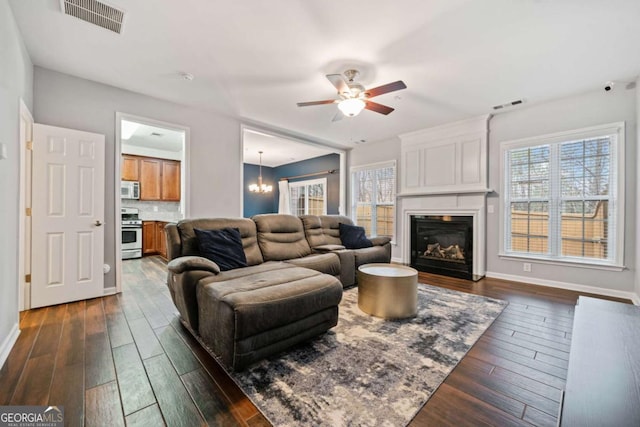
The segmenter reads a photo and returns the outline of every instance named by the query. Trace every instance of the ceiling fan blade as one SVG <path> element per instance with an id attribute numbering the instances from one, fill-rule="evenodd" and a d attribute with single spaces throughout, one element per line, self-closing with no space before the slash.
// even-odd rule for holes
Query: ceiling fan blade
<path id="1" fill-rule="evenodd" d="M 370 98 L 381 95 L 387 93 L 403 89 L 407 87 L 403 81 L 397 81 L 395 82 L 376 87 L 365 91 L 365 96 Z"/>
<path id="2" fill-rule="evenodd" d="M 364 108 L 381 114 L 387 115 L 394 111 L 394 108 L 393 108 L 367 100 L 365 103 L 366 104 Z"/>
<path id="3" fill-rule="evenodd" d="M 332 104 L 337 102 L 337 100 L 324 100 L 322 101 L 302 102 L 297 103 L 297 106 L 301 107 L 308 106 L 319 105 L 328 104 Z"/>
<path id="4" fill-rule="evenodd" d="M 344 77 L 340 74 L 329 74 L 325 76 L 333 85 L 337 90 L 338 94 L 351 93 L 348 85 Z"/>
<path id="5" fill-rule="evenodd" d="M 334 122 L 342 120 L 344 118 L 344 114 L 340 111 L 338 111 L 334 116 L 332 119 L 332 122 Z"/>

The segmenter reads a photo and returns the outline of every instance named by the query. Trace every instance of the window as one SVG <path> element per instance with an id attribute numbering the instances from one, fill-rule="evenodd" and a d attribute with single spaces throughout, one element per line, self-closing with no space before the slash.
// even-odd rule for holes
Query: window
<path id="1" fill-rule="evenodd" d="M 326 190 L 327 182 L 326 178 L 294 182 L 289 183 L 290 200 L 291 214 L 296 216 L 303 215 L 327 215 L 327 209 Z"/>
<path id="2" fill-rule="evenodd" d="M 503 242 L 503 254 L 567 262 L 622 266 L 623 252 L 624 200 L 624 123 L 619 123 L 506 143 L 502 145 L 504 207 L 502 213 L 504 237 Z"/>
<path id="3" fill-rule="evenodd" d="M 395 219 L 396 173 L 395 162 L 384 163 L 352 168 L 351 179 L 352 184 L 351 195 L 352 200 L 351 205 L 352 216 L 355 223 L 364 227 L 368 236 L 386 236 L 393 238 L 394 233 Z"/>

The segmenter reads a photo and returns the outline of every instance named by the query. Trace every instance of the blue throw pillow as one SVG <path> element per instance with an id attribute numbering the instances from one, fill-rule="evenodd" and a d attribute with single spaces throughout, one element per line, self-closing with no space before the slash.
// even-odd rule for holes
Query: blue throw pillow
<path id="1" fill-rule="evenodd" d="M 200 255 L 216 263 L 219 267 L 221 271 L 225 271 L 248 266 L 246 256 L 243 249 L 241 236 L 238 228 L 224 228 L 217 230 L 208 230 L 194 229 L 197 238 Z"/>
<path id="2" fill-rule="evenodd" d="M 339 228 L 340 238 L 343 245 L 348 249 L 356 249 L 372 247 L 373 245 L 371 241 L 366 238 L 365 231 L 363 227 L 355 226 L 342 223 L 339 223 Z"/>

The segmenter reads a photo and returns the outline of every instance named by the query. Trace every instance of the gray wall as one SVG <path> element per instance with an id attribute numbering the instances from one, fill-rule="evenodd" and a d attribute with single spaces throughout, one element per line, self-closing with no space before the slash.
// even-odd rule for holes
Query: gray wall
<path id="1" fill-rule="evenodd" d="M 188 163 L 189 204 L 191 217 L 217 216 L 224 217 L 240 217 L 240 178 L 241 174 L 240 137 L 240 123 L 238 119 L 226 117 L 216 113 L 191 108 L 106 85 L 35 67 L 34 82 L 34 113 L 36 122 L 44 124 L 98 133 L 106 135 L 105 240 L 105 262 L 113 266 L 118 252 L 115 246 L 115 222 L 121 220 L 114 215 L 116 192 L 114 188 L 115 176 L 115 112 L 121 112 L 189 127 L 191 132 Z M 105 288 L 116 286 L 114 269 L 105 278 Z"/>
<path id="2" fill-rule="evenodd" d="M 489 153 L 489 187 L 497 191 L 500 187 L 500 142 L 619 121 L 626 121 L 626 189 L 625 264 L 627 269 L 622 272 L 544 264 L 532 261 L 532 273 L 523 273 L 522 262 L 499 258 L 499 196 L 496 192 L 488 198 L 488 203 L 494 205 L 496 213 L 487 215 L 487 272 L 535 279 L 585 285 L 621 291 L 640 291 L 640 278 L 635 278 L 636 262 L 640 267 L 640 257 L 636 257 L 636 180 L 636 170 L 640 160 L 636 155 L 637 120 L 636 101 L 640 106 L 640 96 L 633 90 L 627 90 L 621 85 L 611 92 L 597 91 L 531 106 L 517 109 L 494 116 L 490 122 Z M 350 153 L 349 167 L 396 159 L 400 178 L 400 140 L 396 138 L 355 147 Z M 398 224 L 399 214 L 396 218 L 396 244 L 391 255 L 398 260 L 401 256 L 401 231 Z"/>
<path id="3" fill-rule="evenodd" d="M 8 158 L 0 161 L 0 233 L 3 237 L 0 241 L 0 347 L 4 344 L 12 329 L 18 322 L 18 261 L 17 256 L 19 221 L 18 210 L 19 202 L 19 113 L 20 97 L 24 101 L 28 108 L 32 110 L 33 92 L 33 66 L 26 50 L 7 1 L 1 1 L 0 6 L 0 142 L 7 145 Z"/>
<path id="4" fill-rule="evenodd" d="M 637 149 L 636 156 L 636 167 L 634 168 L 636 172 L 635 180 L 637 188 L 636 189 L 636 237 L 635 241 L 640 243 L 640 185 L 637 184 L 640 179 L 640 149 Z M 636 87 L 636 142 L 640 142 L 640 88 Z M 636 295 L 640 296 L 640 249 L 636 246 L 636 256 L 635 271 L 636 275 L 635 282 L 635 291 Z M 640 85 L 640 76 L 636 81 L 636 85 Z M 640 303 L 640 301 L 636 301 L 636 303 Z"/>
<path id="5" fill-rule="evenodd" d="M 500 142 L 621 121 L 626 121 L 625 170 L 626 174 L 625 185 L 625 256 L 624 263 L 629 269 L 620 272 L 537 263 L 532 261 L 532 272 L 528 273 L 523 272 L 522 261 L 507 260 L 498 257 L 499 243 L 499 221 L 500 201 L 497 194 L 488 198 L 488 203 L 495 205 L 495 213 L 487 215 L 487 271 L 505 274 L 532 277 L 545 280 L 586 285 L 622 291 L 633 291 L 635 277 L 635 238 L 636 220 L 635 209 L 636 187 L 636 96 L 634 90 L 626 90 L 621 86 L 609 93 L 601 90 L 517 110 L 493 117 L 490 123 L 490 187 L 498 191 L 500 187 Z"/>

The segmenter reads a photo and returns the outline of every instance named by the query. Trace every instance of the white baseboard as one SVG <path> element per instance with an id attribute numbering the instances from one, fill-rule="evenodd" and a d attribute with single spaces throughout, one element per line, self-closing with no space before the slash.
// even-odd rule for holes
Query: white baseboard
<path id="1" fill-rule="evenodd" d="M 106 296 L 108 295 L 112 295 L 117 293 L 117 290 L 115 286 L 114 287 L 104 288 L 104 293 L 102 294 Z"/>
<path id="2" fill-rule="evenodd" d="M 16 322 L 8 335 L 4 340 L 0 346 L 0 368 L 2 368 L 12 349 L 17 340 L 20 333 L 19 324 Z"/>
<path id="3" fill-rule="evenodd" d="M 534 285 L 565 289 L 575 291 L 600 295 L 621 298 L 625 298 L 631 300 L 636 305 L 640 305 L 640 297 L 634 292 L 621 291 L 572 283 L 564 282 L 514 275 L 492 272 L 486 272 L 486 277 L 495 278 Z"/>
<path id="4" fill-rule="evenodd" d="M 391 261 L 391 263 L 399 264 L 403 264 L 403 262 L 402 258 L 393 258 L 392 256 Z"/>

